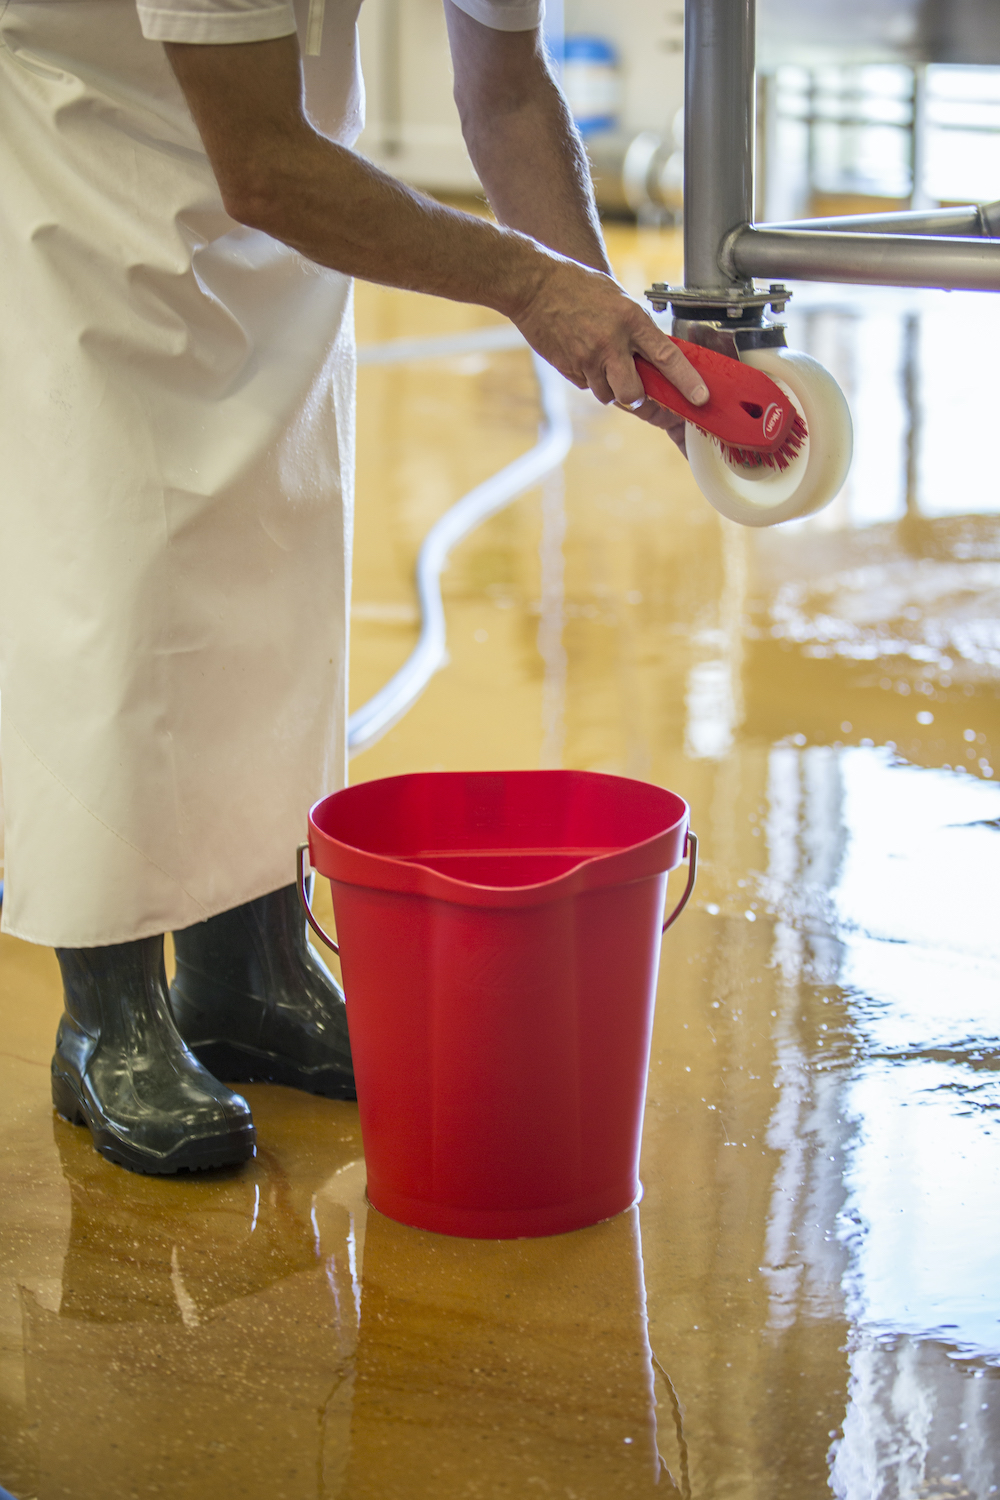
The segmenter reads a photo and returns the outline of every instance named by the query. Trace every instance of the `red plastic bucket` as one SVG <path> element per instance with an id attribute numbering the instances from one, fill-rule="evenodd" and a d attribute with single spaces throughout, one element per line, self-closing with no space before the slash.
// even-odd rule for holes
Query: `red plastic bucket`
<path id="1" fill-rule="evenodd" d="M 331 880 L 371 1204 L 402 1223 L 449 1234 L 495 1238 L 554 1234 L 591 1224 L 629 1207 L 639 1192 L 637 1169 L 667 879 L 689 849 L 689 882 L 672 922 L 693 888 L 697 842 L 688 829 L 688 806 L 671 791 L 629 779 L 578 770 L 415 774 L 364 783 L 323 799 L 310 812 L 308 851 L 313 867 Z M 307 906 L 304 844 L 300 853 L 300 888 L 311 923 L 329 944 Z"/>

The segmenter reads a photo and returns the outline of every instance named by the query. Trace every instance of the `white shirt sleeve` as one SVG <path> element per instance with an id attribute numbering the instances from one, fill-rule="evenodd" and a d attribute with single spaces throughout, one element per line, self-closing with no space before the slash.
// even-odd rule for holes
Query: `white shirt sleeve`
<path id="1" fill-rule="evenodd" d="M 521 31 L 534 29 L 541 24 L 544 14 L 544 0 L 452 0 L 456 6 L 477 21 L 493 29 L 503 31 Z"/>
<path id="2" fill-rule="evenodd" d="M 297 28 L 291 0 L 136 0 L 142 35 L 149 40 L 202 44 L 228 44 L 269 40 L 292 34 Z"/>

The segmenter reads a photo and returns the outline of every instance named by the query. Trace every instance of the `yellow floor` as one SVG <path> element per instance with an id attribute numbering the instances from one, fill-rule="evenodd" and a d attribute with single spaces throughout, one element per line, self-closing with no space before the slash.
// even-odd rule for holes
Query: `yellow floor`
<path id="1" fill-rule="evenodd" d="M 561 476 L 528 494 L 459 547 L 445 581 L 450 661 L 404 722 L 352 766 L 355 779 L 428 768 L 564 765 L 623 773 L 668 785 L 689 799 L 705 857 L 694 903 L 664 944 L 637 1209 L 589 1230 L 541 1241 L 473 1242 L 415 1232 L 366 1209 L 357 1108 L 266 1086 L 248 1087 L 261 1145 L 255 1164 L 233 1175 L 177 1180 L 142 1179 L 105 1163 L 49 1106 L 47 1064 L 61 1000 L 53 955 L 4 938 L 0 949 L 0 1482 L 22 1500 L 201 1500 L 433 1500 L 677 1495 L 733 1500 L 985 1500 L 1000 1487 L 1000 941 L 998 929 L 1000 722 L 1000 520 L 993 455 L 995 311 L 991 298 L 804 288 L 792 304 L 792 339 L 835 369 L 856 413 L 858 458 L 846 493 L 823 517 L 770 534 L 739 531 L 708 508 L 666 438 L 573 392 L 576 444 Z M 417 629 L 410 573 L 421 537 L 450 502 L 533 441 L 538 409 L 528 357 L 510 351 L 361 370 L 352 702 L 363 703 L 407 656 Z M 491 321 L 482 311 L 359 286 L 359 341 L 448 332 Z M 678 275 L 676 238 L 615 230 L 611 250 L 630 289 Z"/>

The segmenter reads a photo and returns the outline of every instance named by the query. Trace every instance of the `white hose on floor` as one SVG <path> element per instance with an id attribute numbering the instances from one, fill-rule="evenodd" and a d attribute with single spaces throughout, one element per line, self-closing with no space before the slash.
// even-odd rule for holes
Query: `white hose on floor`
<path id="1" fill-rule="evenodd" d="M 348 751 L 352 756 L 371 746 L 410 709 L 437 670 L 447 661 L 445 617 L 439 582 L 451 549 L 483 521 L 497 512 L 563 462 L 573 442 L 563 377 L 535 353 L 533 357 L 542 413 L 538 444 L 468 492 L 442 516 L 425 537 L 416 563 L 416 583 L 422 624 L 417 644 L 406 662 L 375 696 L 351 715 L 348 721 Z M 433 339 L 400 339 L 358 350 L 359 365 L 442 357 L 493 349 L 527 347 L 516 329 L 503 326 Z"/>
<path id="2" fill-rule="evenodd" d="M 359 347 L 357 351 L 357 365 L 401 363 L 413 360 L 461 356 L 465 354 L 528 347 L 517 328 L 510 323 L 430 338 L 401 338 Z"/>

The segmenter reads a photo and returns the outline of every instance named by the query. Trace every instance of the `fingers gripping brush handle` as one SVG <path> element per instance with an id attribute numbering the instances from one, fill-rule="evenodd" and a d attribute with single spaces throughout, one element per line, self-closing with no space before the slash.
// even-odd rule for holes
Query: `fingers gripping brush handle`
<path id="1" fill-rule="evenodd" d="M 654 366 L 640 356 L 635 356 L 636 367 L 648 397 L 717 439 L 732 462 L 749 466 L 762 465 L 784 469 L 796 455 L 807 435 L 806 426 L 789 396 L 767 375 L 738 360 L 684 340 L 672 339 L 709 388 L 710 400 L 703 406 L 692 405 Z"/>

